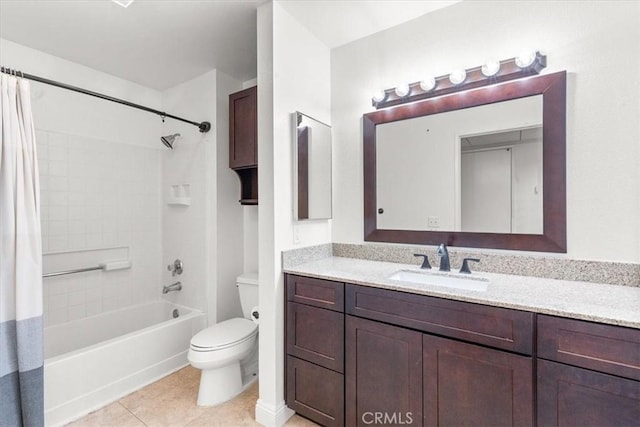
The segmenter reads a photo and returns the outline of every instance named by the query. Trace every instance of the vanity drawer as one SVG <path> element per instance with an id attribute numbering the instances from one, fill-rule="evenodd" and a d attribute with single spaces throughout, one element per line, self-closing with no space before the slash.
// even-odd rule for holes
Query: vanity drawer
<path id="1" fill-rule="evenodd" d="M 636 380 L 640 380 L 640 330 L 635 329 L 543 315 L 538 315 L 538 357 Z"/>
<path id="2" fill-rule="evenodd" d="M 531 355 L 533 348 L 533 313 L 487 306 L 383 289 L 346 284 L 346 312 L 353 315 L 394 324 L 448 337 L 524 354 Z"/>
<path id="3" fill-rule="evenodd" d="M 291 356 L 287 356 L 286 403 L 289 408 L 302 415 L 324 426 L 331 427 L 344 427 L 344 379 L 343 375 Z"/>
<path id="4" fill-rule="evenodd" d="M 286 275 L 287 291 L 287 300 L 295 302 L 323 308 L 340 312 L 344 312 L 344 284 L 340 282 L 336 282 L 319 279 L 293 275 Z"/>
<path id="5" fill-rule="evenodd" d="M 344 372 L 344 314 L 293 302 L 289 302 L 287 310 L 287 353 L 338 372 Z"/>

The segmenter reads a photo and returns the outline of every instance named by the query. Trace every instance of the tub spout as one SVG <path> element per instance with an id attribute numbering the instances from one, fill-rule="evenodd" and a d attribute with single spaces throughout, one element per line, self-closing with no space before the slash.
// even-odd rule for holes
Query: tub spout
<path id="1" fill-rule="evenodd" d="M 163 288 L 162 293 L 165 294 L 175 291 L 179 291 L 182 289 L 182 285 L 180 281 L 177 282 L 173 284 L 163 286 Z"/>

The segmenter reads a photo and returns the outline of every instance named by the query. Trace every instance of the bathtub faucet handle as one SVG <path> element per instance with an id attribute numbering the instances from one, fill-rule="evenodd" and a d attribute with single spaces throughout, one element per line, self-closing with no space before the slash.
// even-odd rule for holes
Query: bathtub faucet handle
<path id="1" fill-rule="evenodd" d="M 183 264 L 181 260 L 180 259 L 176 259 L 173 264 L 169 264 L 167 267 L 168 271 L 171 271 L 172 275 L 172 276 L 181 275 L 183 271 Z"/>

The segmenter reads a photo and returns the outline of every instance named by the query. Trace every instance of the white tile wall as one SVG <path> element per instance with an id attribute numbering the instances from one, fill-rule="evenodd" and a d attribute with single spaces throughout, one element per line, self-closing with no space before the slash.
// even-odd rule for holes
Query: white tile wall
<path id="1" fill-rule="evenodd" d="M 46 326 L 69 321 L 111 310 L 160 298 L 161 294 L 161 218 L 160 151 L 146 148 L 47 131 L 37 131 L 37 145 L 41 186 L 41 212 L 43 247 L 44 254 L 65 252 L 71 262 L 83 251 L 127 246 L 133 266 L 128 270 L 106 272 L 98 271 L 44 279 L 44 317 Z"/>

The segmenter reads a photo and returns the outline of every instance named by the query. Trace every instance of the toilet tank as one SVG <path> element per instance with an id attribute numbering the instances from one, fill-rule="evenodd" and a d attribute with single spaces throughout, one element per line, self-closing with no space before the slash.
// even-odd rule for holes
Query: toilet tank
<path id="1" fill-rule="evenodd" d="M 243 273 L 242 275 L 238 276 L 236 281 L 239 293 L 244 318 L 250 319 L 251 315 L 251 308 L 258 306 L 258 273 Z"/>

